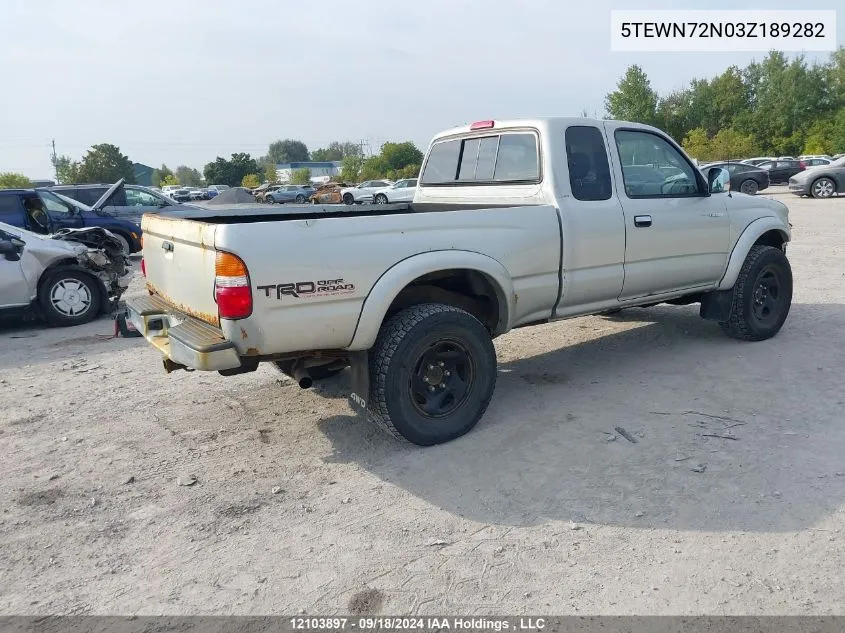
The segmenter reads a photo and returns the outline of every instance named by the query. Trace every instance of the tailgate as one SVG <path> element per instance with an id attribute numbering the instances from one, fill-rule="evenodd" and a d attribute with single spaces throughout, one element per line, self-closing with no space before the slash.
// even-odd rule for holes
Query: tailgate
<path id="1" fill-rule="evenodd" d="M 143 252 L 147 287 L 179 310 L 213 324 L 218 325 L 218 311 L 214 296 L 215 264 L 214 236 L 216 225 L 174 217 L 166 217 L 155 213 L 143 216 L 142 225 L 144 245 Z"/>

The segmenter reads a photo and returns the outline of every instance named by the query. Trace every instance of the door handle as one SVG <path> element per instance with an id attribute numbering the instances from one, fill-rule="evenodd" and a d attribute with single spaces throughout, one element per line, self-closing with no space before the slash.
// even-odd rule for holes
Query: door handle
<path id="1" fill-rule="evenodd" d="M 652 224 L 652 217 L 649 215 L 638 215 L 634 217 L 634 223 L 635 227 L 641 228 L 646 227 L 650 227 Z"/>

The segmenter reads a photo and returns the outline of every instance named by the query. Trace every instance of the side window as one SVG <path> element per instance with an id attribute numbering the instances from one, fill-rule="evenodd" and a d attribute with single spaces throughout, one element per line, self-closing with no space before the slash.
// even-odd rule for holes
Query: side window
<path id="1" fill-rule="evenodd" d="M 39 192 L 38 195 L 49 215 L 55 217 L 59 217 L 63 215 L 71 215 L 72 211 L 71 207 L 63 201 L 46 192 Z"/>
<path id="2" fill-rule="evenodd" d="M 565 136 L 570 183 L 573 196 L 578 200 L 589 201 L 608 200 L 611 196 L 612 190 L 609 166 L 607 154 L 602 133 L 598 128 L 591 126 L 573 126 L 566 129 Z"/>
<path id="3" fill-rule="evenodd" d="M 20 213 L 21 209 L 17 195 L 7 195 L 0 195 L 0 221 L 6 221 L 11 220 L 10 224 L 16 225 L 19 221 L 18 217 Z"/>
<path id="4" fill-rule="evenodd" d="M 631 198 L 676 197 L 699 195 L 699 183 L 694 169 L 678 150 L 661 136 L 648 132 L 629 130 L 617 130 L 615 134 L 616 143 L 620 158 L 626 195 Z"/>
<path id="5" fill-rule="evenodd" d="M 151 194 L 142 190 L 130 189 L 125 189 L 126 200 L 127 206 L 158 206 L 158 199 Z"/>
<path id="6" fill-rule="evenodd" d="M 413 179 L 408 181 L 407 182 L 407 186 L 410 187 L 416 187 L 417 185 L 417 179 Z"/>
<path id="7" fill-rule="evenodd" d="M 93 206 L 98 200 L 107 190 L 107 188 L 93 187 L 91 188 L 81 188 L 77 189 L 76 194 L 71 196 L 83 203 L 89 206 Z"/>

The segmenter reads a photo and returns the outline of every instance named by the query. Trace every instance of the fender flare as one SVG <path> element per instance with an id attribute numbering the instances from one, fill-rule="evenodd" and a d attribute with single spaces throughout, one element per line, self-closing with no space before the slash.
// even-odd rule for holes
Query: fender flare
<path id="1" fill-rule="evenodd" d="M 398 262 L 386 271 L 376 282 L 365 299 L 352 340 L 347 349 L 354 351 L 366 350 L 372 347 L 391 304 L 403 289 L 416 279 L 426 274 L 453 269 L 463 269 L 476 271 L 485 275 L 491 282 L 498 296 L 500 312 L 500 325 L 496 330 L 497 335 L 510 329 L 510 323 L 513 312 L 514 294 L 513 283 L 508 272 L 500 262 L 486 255 L 471 251 L 453 250 L 439 250 L 415 255 Z"/>
<path id="2" fill-rule="evenodd" d="M 774 216 L 766 216 L 752 221 L 743 231 L 732 250 L 725 273 L 717 286 L 717 290 L 726 290 L 732 288 L 738 277 L 741 268 L 752 246 L 763 234 L 776 229 L 782 236 L 785 242 L 791 241 L 790 231 L 784 227 L 784 223 Z"/>

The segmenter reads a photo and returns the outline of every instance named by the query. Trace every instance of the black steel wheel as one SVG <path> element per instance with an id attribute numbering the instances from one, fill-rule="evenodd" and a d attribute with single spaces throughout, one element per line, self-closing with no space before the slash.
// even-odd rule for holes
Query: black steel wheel
<path id="1" fill-rule="evenodd" d="M 750 250 L 732 290 L 732 301 L 729 321 L 719 323 L 724 331 L 733 338 L 750 341 L 758 341 L 770 338 L 780 330 L 788 315 L 791 305 L 793 286 L 791 267 L 782 249 L 769 246 L 755 245 Z"/>
<path id="2" fill-rule="evenodd" d="M 456 438 L 470 431 L 484 414 L 492 396 L 496 380 L 496 355 L 489 332 L 474 316 L 456 307 L 442 304 L 420 304 L 401 311 L 385 322 L 370 353 L 370 389 L 368 408 L 370 417 L 391 434 L 421 446 L 439 444 Z"/>

